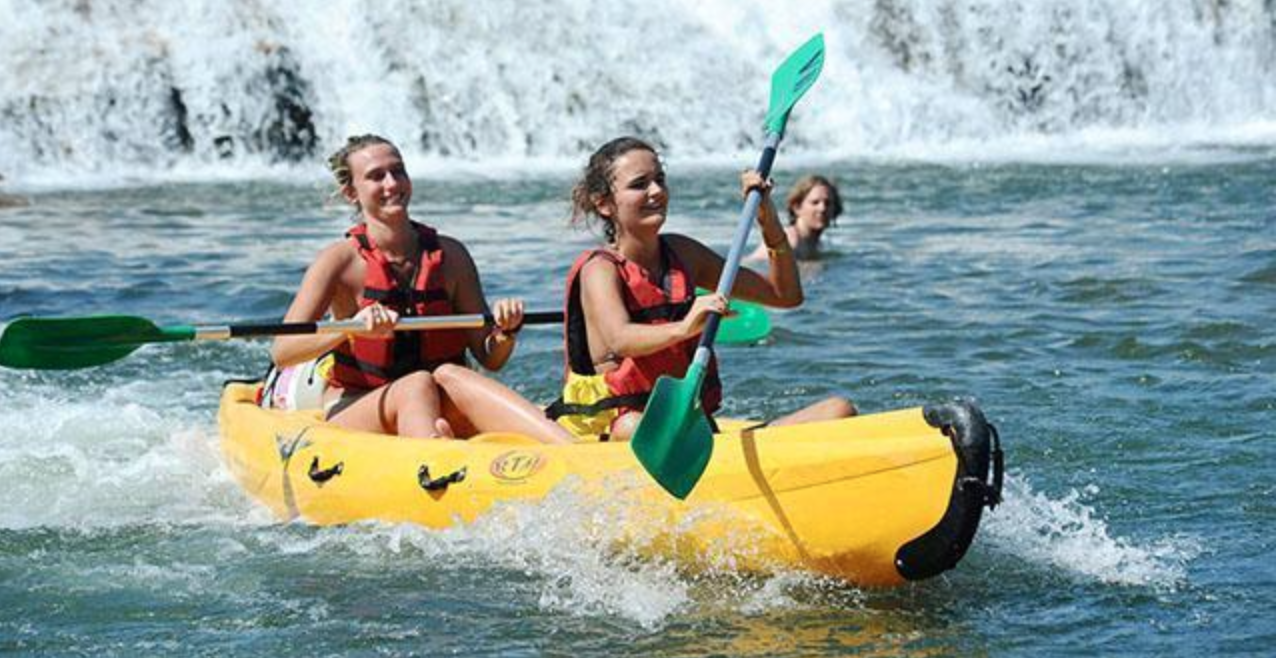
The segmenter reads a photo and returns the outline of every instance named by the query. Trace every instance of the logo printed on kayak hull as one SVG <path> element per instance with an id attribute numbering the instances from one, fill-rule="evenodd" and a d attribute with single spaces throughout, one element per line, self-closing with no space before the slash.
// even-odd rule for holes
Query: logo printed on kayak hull
<path id="1" fill-rule="evenodd" d="M 512 483 L 521 483 L 542 469 L 547 460 L 542 453 L 528 450 L 512 450 L 499 455 L 491 462 L 489 470 L 492 475 L 499 480 Z"/>

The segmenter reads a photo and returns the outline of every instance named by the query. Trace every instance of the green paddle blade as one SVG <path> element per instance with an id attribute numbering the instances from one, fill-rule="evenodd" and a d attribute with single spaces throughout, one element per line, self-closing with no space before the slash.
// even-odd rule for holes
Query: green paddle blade
<path id="1" fill-rule="evenodd" d="M 686 377 L 679 379 L 663 376 L 658 379 L 631 442 L 631 447 L 641 464 L 664 489 L 679 499 L 685 499 L 696 485 L 708 464 L 713 448 L 713 432 L 700 403 L 700 392 L 705 372 L 703 366 L 693 363 L 688 369 Z"/>
<path id="2" fill-rule="evenodd" d="M 708 463 L 713 449 L 713 436 L 699 399 L 705 368 L 715 335 L 712 331 L 703 336 L 694 360 L 682 381 L 661 376 L 653 390 L 631 442 L 631 447 L 644 467 L 662 487 L 678 498 L 685 498 L 694 487 Z M 767 173 L 782 136 L 790 110 L 814 83 L 822 70 L 824 51 L 822 35 L 816 35 L 786 59 L 772 76 L 772 91 L 766 119 L 767 140 L 758 170 Z M 723 273 L 727 282 L 733 281 L 751 222 L 750 201 L 746 201 L 745 211 Z"/>
<path id="3" fill-rule="evenodd" d="M 728 308 L 736 314 L 723 320 L 716 338 L 718 342 L 733 344 L 755 344 L 767 338 L 771 332 L 771 318 L 764 308 L 759 305 L 731 300 Z"/>
<path id="4" fill-rule="evenodd" d="M 169 342 L 194 339 L 193 327 L 161 328 L 142 318 L 127 316 L 91 316 L 76 318 L 20 318 L 8 325 L 0 337 L 0 365 L 12 368 L 57 369 L 74 369 L 102 365 L 122 358 L 146 343 Z"/>
<path id="5" fill-rule="evenodd" d="M 761 305 L 732 298 L 729 302 L 728 308 L 733 313 L 722 320 L 716 339 L 718 342 L 730 344 L 756 344 L 769 336 L 772 328 L 770 316 L 767 310 Z M 697 295 L 706 294 L 710 291 L 697 287 Z"/>
<path id="6" fill-rule="evenodd" d="M 824 60 L 824 43 L 822 33 L 816 35 L 791 54 L 773 74 L 769 107 L 765 120 L 766 132 L 782 135 L 791 109 L 814 83 L 820 74 Z"/>

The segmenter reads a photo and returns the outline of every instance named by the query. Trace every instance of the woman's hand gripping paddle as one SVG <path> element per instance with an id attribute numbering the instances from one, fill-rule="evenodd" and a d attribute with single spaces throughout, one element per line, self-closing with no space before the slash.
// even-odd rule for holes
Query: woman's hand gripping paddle
<path id="1" fill-rule="evenodd" d="M 202 327 L 179 325 L 161 327 L 144 318 L 131 316 L 104 315 L 67 318 L 18 318 L 8 325 L 0 336 L 0 366 L 12 368 L 69 370 L 102 365 L 124 358 L 145 344 L 205 340 L 224 340 L 232 338 L 344 332 L 356 332 L 364 327 L 362 321 L 352 320 L 325 322 L 213 326 Z M 730 333 L 734 339 L 729 342 L 755 343 L 769 335 L 770 321 L 764 309 L 741 308 L 739 315 L 728 319 L 723 327 L 724 341 Z M 492 318 L 475 314 L 471 315 L 410 317 L 401 319 L 395 330 L 473 329 L 492 323 Z M 560 324 L 563 320 L 563 312 L 525 313 L 524 325 Z"/>
<path id="2" fill-rule="evenodd" d="M 721 320 L 719 315 L 711 315 L 706 324 L 692 363 L 683 378 L 660 377 L 656 383 L 631 442 L 633 451 L 642 465 L 663 488 L 678 499 L 685 499 L 696 485 L 708 464 L 713 448 L 713 433 L 700 402 L 700 393 L 709 357 Z M 819 76 L 825 56 L 822 34 L 811 39 L 786 59 L 772 75 L 770 102 L 765 122 L 765 144 L 757 169 L 764 179 L 768 177 L 791 110 Z M 750 230 L 761 204 L 761 193 L 755 189 L 748 194 L 717 289 L 718 294 L 730 296 Z"/>
<path id="3" fill-rule="evenodd" d="M 364 328 L 363 320 L 195 327 L 187 325 L 161 327 L 142 317 L 108 315 L 73 318 L 19 318 L 8 325 L 0 336 L 0 366 L 13 368 L 50 369 L 77 369 L 106 364 L 123 358 L 145 344 L 205 340 L 224 340 L 233 338 L 324 333 L 356 333 Z M 492 317 L 480 314 L 413 317 L 400 319 L 395 330 L 474 329 L 492 323 Z M 563 321 L 563 312 L 537 312 L 524 314 L 524 325 L 559 324 Z"/>
<path id="4" fill-rule="evenodd" d="M 758 304 L 735 299 L 729 301 L 728 316 L 723 319 L 717 336 L 717 343 L 753 345 L 767 338 L 770 334 L 772 326 L 769 313 L 764 307 Z M 697 295 L 709 293 L 709 291 L 697 288 Z"/>

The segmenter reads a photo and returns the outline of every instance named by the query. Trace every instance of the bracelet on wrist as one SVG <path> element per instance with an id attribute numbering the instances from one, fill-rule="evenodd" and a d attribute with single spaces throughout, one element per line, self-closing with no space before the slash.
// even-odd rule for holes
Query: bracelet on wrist
<path id="1" fill-rule="evenodd" d="M 791 248 L 786 239 L 777 246 L 766 245 L 766 248 L 768 255 L 773 257 L 791 253 Z"/>
<path id="2" fill-rule="evenodd" d="M 495 325 L 487 337 L 489 349 L 494 346 L 515 340 L 514 332 L 506 331 Z"/>

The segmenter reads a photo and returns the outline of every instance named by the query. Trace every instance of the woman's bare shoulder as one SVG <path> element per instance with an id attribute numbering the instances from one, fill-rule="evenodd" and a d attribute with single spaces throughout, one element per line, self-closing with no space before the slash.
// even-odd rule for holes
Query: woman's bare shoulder
<path id="1" fill-rule="evenodd" d="M 458 239 L 446 235 L 438 234 L 439 247 L 442 252 L 444 270 L 450 278 L 471 273 L 477 268 L 467 247 Z"/>
<path id="2" fill-rule="evenodd" d="M 340 267 L 348 265 L 358 259 L 358 251 L 349 240 L 337 240 L 323 247 L 317 255 L 314 261 L 316 265 L 321 263 L 330 267 Z"/>
<path id="3" fill-rule="evenodd" d="M 699 262 L 707 258 L 712 259 L 717 253 L 703 243 L 688 236 L 676 233 L 662 234 L 668 244 L 682 260 L 689 262 Z"/>
<path id="4" fill-rule="evenodd" d="M 468 250 L 464 244 L 459 239 L 438 232 L 437 237 L 440 248 L 444 251 L 445 255 L 462 253 L 468 255 Z"/>
<path id="5" fill-rule="evenodd" d="M 614 280 L 619 279 L 619 275 L 616 263 L 607 258 L 601 257 L 591 257 L 580 268 L 580 276 L 582 280 L 594 280 L 598 279 L 607 280 Z"/>

